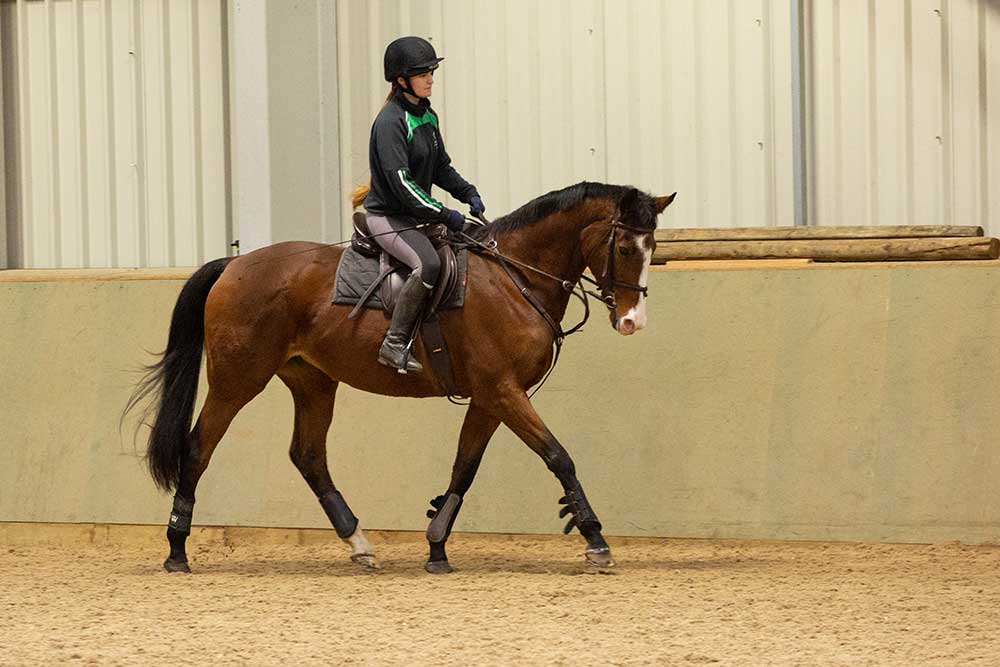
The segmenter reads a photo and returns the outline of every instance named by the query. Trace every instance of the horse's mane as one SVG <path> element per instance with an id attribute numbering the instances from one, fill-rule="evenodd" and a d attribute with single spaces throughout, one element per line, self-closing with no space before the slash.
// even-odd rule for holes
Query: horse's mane
<path id="1" fill-rule="evenodd" d="M 494 220 L 488 227 L 477 228 L 473 234 L 478 237 L 483 237 L 489 234 L 503 233 L 517 230 L 534 223 L 548 216 L 575 206 L 587 199 L 606 199 L 618 203 L 631 187 L 584 181 L 537 197 L 512 212 Z M 640 192 L 640 197 L 653 201 L 648 195 Z M 652 223 L 655 227 L 655 213 Z"/>

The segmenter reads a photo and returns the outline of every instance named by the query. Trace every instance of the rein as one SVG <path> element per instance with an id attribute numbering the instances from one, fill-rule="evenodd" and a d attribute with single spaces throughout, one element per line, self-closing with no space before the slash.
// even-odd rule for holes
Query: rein
<path id="1" fill-rule="evenodd" d="M 607 257 L 601 283 L 582 274 L 575 282 L 556 276 L 534 266 L 507 256 L 499 251 L 497 239 L 491 238 L 485 243 L 460 232 L 469 246 L 497 260 L 519 292 L 540 315 L 554 334 L 553 344 L 555 349 L 553 360 L 544 377 L 529 395 L 529 400 L 543 386 L 553 371 L 558 361 L 564 339 L 571 334 L 581 331 L 590 316 L 588 295 L 600 300 L 609 310 L 614 311 L 617 306 L 614 296 L 615 288 L 621 288 L 639 292 L 644 296 L 648 296 L 648 287 L 617 280 L 615 276 L 614 250 L 616 229 L 620 228 L 638 234 L 645 234 L 650 232 L 620 222 L 620 214 L 617 210 L 612 220 L 607 245 Z M 522 268 L 559 283 L 563 290 L 578 298 L 584 305 L 584 315 L 581 321 L 568 330 L 563 330 L 561 323 L 555 320 L 523 281 L 519 279 L 512 265 Z M 601 290 L 599 294 L 583 285 L 584 280 Z M 488 222 L 485 218 L 480 217 L 484 227 Z"/>
<path id="2" fill-rule="evenodd" d="M 607 244 L 606 268 L 600 282 L 582 274 L 575 282 L 556 276 L 531 265 L 502 254 L 499 250 L 497 240 L 493 238 L 484 243 L 461 232 L 468 244 L 497 259 L 520 291 L 539 311 L 553 329 L 557 336 L 563 337 L 580 330 L 589 316 L 588 295 L 600 300 L 611 311 L 617 307 L 614 297 L 615 288 L 620 288 L 638 292 L 648 298 L 648 287 L 617 280 L 615 273 L 614 246 L 616 229 L 620 228 L 638 234 L 647 234 L 651 230 L 645 230 L 620 222 L 618 211 L 611 221 Z M 586 310 L 585 320 L 564 333 L 558 324 L 553 324 L 553 318 L 535 303 L 534 297 L 516 279 L 510 270 L 509 264 L 513 264 L 559 283 L 564 290 L 574 295 L 584 303 Z M 583 287 L 583 280 L 600 289 L 600 294 Z"/>
<path id="3" fill-rule="evenodd" d="M 588 291 L 579 283 L 582 296 L 578 294 L 573 283 L 543 271 L 537 268 L 504 255 L 498 249 L 495 237 L 484 243 L 461 232 L 467 243 L 468 247 L 495 259 L 504 270 L 518 291 L 541 316 L 554 334 L 553 342 L 554 348 L 553 360 L 543 378 L 527 397 L 531 399 L 545 383 L 554 370 L 560 356 L 562 344 L 566 336 L 579 331 L 589 318 L 590 310 L 587 295 Z M 563 330 L 560 323 L 553 318 L 525 284 L 517 276 L 510 264 L 514 264 L 533 271 L 560 283 L 564 290 L 568 291 L 582 301 L 585 311 L 583 319 L 568 331 Z M 450 402 L 462 405 L 466 404 L 448 397 Z"/>

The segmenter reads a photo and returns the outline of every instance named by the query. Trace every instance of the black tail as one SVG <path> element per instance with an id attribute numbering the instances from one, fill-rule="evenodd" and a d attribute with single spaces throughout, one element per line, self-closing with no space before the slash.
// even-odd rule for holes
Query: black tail
<path id="1" fill-rule="evenodd" d="M 206 264 L 191 276 L 182 289 L 173 311 L 166 350 L 158 362 L 146 368 L 146 372 L 126 406 L 121 419 L 152 393 L 154 400 L 146 411 L 155 413 L 148 444 L 146 459 L 149 470 L 157 486 L 167 491 L 175 489 L 179 481 L 181 466 L 188 453 L 190 432 L 199 378 L 204 337 L 204 310 L 209 292 L 232 258 L 221 258 Z"/>

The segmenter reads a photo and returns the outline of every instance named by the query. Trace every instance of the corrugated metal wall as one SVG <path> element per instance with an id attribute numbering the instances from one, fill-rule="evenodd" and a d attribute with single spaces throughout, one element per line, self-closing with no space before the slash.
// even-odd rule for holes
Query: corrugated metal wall
<path id="1" fill-rule="evenodd" d="M 957 224 L 986 226 L 994 236 L 1000 233 L 1000 188 L 994 187 L 1000 174 L 1000 1 L 987 0 L 817 0 L 806 3 L 807 86 L 809 223 L 823 225 Z"/>
<path id="2" fill-rule="evenodd" d="M 428 36 L 445 57 L 434 99 L 455 165 L 481 189 L 493 217 L 549 190 L 587 179 L 636 185 L 654 193 L 681 193 L 663 224 L 674 226 L 788 225 L 794 223 L 791 0 L 427 0 L 423 2 L 339 0 L 336 5 L 339 129 L 325 122 L 320 133 L 339 132 L 342 191 L 366 181 L 369 126 L 386 93 L 380 63 L 385 43 L 404 33 Z M 1 0 L 0 4 L 8 263 L 26 266 L 131 266 L 190 265 L 227 252 L 229 218 L 226 179 L 226 0 Z M 1000 235 L 1000 188 L 989 187 L 1000 169 L 1000 3 L 995 0 L 804 0 L 806 220 L 809 224 L 979 224 Z M 270 105 L 302 106 L 308 99 L 271 99 Z M 341 228 L 350 231 L 346 203 Z M 267 26 L 268 34 L 282 35 L 281 26 Z M 270 12 L 268 21 L 281 21 L 282 12 Z"/>
<path id="3" fill-rule="evenodd" d="M 193 265 L 227 251 L 226 220 L 224 90 L 224 16 L 222 0 L 19 0 L 2 4 L 5 94 L 4 114 L 8 130 L 5 169 L 14 172 L 15 192 L 8 191 L 7 217 L 13 217 L 16 237 L 8 240 L 9 262 L 26 267 L 84 267 Z"/>
<path id="4" fill-rule="evenodd" d="M 548 191 L 586 179 L 616 183 L 631 183 L 656 194 L 682 193 L 664 222 L 678 226 L 712 226 L 792 224 L 790 6 L 786 0 L 634 0 L 626 3 L 613 0 L 492 0 L 365 3 L 347 0 L 338 4 L 338 26 L 344 190 L 367 180 L 367 146 L 370 124 L 389 87 L 382 80 L 382 50 L 390 40 L 405 33 L 427 36 L 446 59 L 437 76 L 433 104 L 441 112 L 447 146 L 459 171 L 479 187 L 492 215 L 498 215 Z"/>
<path id="5" fill-rule="evenodd" d="M 428 36 L 445 57 L 434 99 L 455 164 L 480 187 L 494 215 L 504 212 L 543 192 L 584 179 L 634 184 L 656 193 L 678 190 L 681 195 L 663 223 L 678 226 L 793 225 L 792 66 L 791 2 L 787 0 L 594 0 L 430 1 L 418 5 L 400 0 L 375 3 L 344 1 L 338 6 L 344 188 L 366 179 L 368 127 L 385 94 L 380 75 L 382 47 L 399 34 Z M 1000 189 L 987 187 L 1000 168 L 1000 3 L 995 0 L 804 0 L 807 224 L 979 224 L 1000 235 Z"/>

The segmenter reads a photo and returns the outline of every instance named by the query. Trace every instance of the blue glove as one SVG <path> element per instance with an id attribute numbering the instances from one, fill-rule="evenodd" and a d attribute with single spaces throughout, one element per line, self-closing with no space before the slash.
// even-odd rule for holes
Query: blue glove
<path id="1" fill-rule="evenodd" d="M 481 215 L 485 212 L 485 206 L 481 198 L 477 195 L 472 197 L 469 203 L 470 207 L 470 212 L 473 217 L 477 217 Z"/>
<path id="2" fill-rule="evenodd" d="M 465 223 L 465 219 L 463 214 L 456 210 L 452 210 L 448 209 L 448 216 L 445 223 L 449 230 L 456 232 L 461 231 L 464 227 Z"/>

